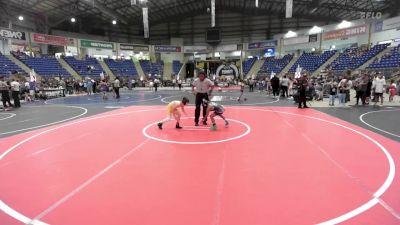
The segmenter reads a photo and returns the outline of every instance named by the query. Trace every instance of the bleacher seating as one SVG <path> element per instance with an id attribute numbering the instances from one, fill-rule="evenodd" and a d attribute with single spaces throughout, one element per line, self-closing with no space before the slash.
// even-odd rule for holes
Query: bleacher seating
<path id="1" fill-rule="evenodd" d="M 258 73 L 261 74 L 269 74 L 272 72 L 276 73 L 277 74 L 281 72 L 290 62 L 292 60 L 293 56 L 292 54 L 288 54 L 290 55 L 285 55 L 283 58 L 279 59 L 274 58 L 274 57 L 267 57 L 264 63 L 260 69 Z"/>
<path id="2" fill-rule="evenodd" d="M 177 75 L 182 67 L 182 63 L 180 61 L 174 60 L 173 63 L 173 74 Z"/>
<path id="3" fill-rule="evenodd" d="M 0 75 L 9 75 L 13 73 L 24 73 L 24 71 L 18 66 L 13 62 L 10 60 L 5 56 L 0 53 Z"/>
<path id="4" fill-rule="evenodd" d="M 134 64 L 132 60 L 120 60 L 108 59 L 104 59 L 104 61 L 116 77 L 117 76 L 133 76 L 138 78 L 138 73 Z"/>
<path id="5" fill-rule="evenodd" d="M 155 74 L 159 75 L 163 74 L 164 70 L 163 72 L 164 65 L 163 62 L 159 62 L 155 63 L 151 63 L 151 74 Z"/>
<path id="6" fill-rule="evenodd" d="M 383 56 L 381 59 L 374 62 L 370 65 L 369 64 L 368 69 L 381 69 L 394 68 L 398 68 L 400 65 L 400 45 L 391 50 L 389 54 Z"/>
<path id="7" fill-rule="evenodd" d="M 164 66 L 163 62 L 152 63 L 151 64 L 149 60 L 139 60 L 140 64 L 145 74 L 150 74 L 155 75 L 155 74 L 159 75 L 163 73 L 163 66 Z"/>
<path id="8" fill-rule="evenodd" d="M 52 56 L 32 57 L 25 55 L 19 57 L 20 60 L 26 65 L 30 68 L 35 70 L 36 73 L 43 76 L 57 76 L 70 77 L 71 75 L 68 71 L 64 69 L 60 63 L 58 62 L 56 58 Z"/>
<path id="9" fill-rule="evenodd" d="M 335 71 L 353 70 L 356 69 L 365 63 L 369 60 L 374 57 L 387 48 L 388 44 L 379 44 L 368 50 L 355 47 L 349 48 L 339 55 L 339 56 L 331 65 L 332 69 Z"/>
<path id="10" fill-rule="evenodd" d="M 298 65 L 305 70 L 310 72 L 314 72 L 320 67 L 328 60 L 334 55 L 335 55 L 337 51 L 333 50 L 334 51 L 326 51 L 322 54 L 307 53 L 303 53 L 298 59 L 295 64 L 291 67 L 289 71 L 290 73 L 294 73 L 298 67 Z"/>
<path id="11" fill-rule="evenodd" d="M 249 73 L 252 67 L 257 60 L 257 58 L 252 58 L 245 60 L 243 63 L 243 72 L 246 76 Z"/>
<path id="12" fill-rule="evenodd" d="M 103 71 L 101 66 L 97 60 L 98 59 L 88 57 L 84 59 L 80 60 L 76 59 L 75 57 L 69 56 L 70 57 L 65 57 L 64 59 L 79 75 L 84 77 L 87 76 L 95 76 L 93 77 L 99 76 Z"/>

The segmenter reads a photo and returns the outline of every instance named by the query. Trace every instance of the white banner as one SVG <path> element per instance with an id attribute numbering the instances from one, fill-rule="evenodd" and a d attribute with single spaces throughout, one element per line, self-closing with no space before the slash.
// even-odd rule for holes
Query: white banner
<path id="1" fill-rule="evenodd" d="M 286 18 L 292 18 L 293 8 L 293 0 L 286 0 Z"/>
<path id="2" fill-rule="evenodd" d="M 400 17 L 393 17 L 395 18 L 391 18 L 383 21 L 382 30 L 386 30 L 400 28 Z"/>
<path id="3" fill-rule="evenodd" d="M 149 29 L 148 14 L 148 8 L 143 8 L 143 18 L 144 32 L 144 36 L 145 38 L 149 38 Z"/>
<path id="4" fill-rule="evenodd" d="M 301 36 L 299 37 L 283 39 L 283 44 L 286 45 L 300 44 L 304 43 L 308 43 L 309 41 L 309 36 Z"/>

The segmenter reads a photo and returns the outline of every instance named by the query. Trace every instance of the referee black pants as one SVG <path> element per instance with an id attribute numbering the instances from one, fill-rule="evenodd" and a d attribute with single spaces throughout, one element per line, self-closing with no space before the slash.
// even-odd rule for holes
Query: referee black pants
<path id="1" fill-rule="evenodd" d="M 207 93 L 197 93 L 196 95 L 195 106 L 196 104 L 195 115 L 195 122 L 196 124 L 199 123 L 199 120 L 201 108 L 203 100 L 203 99 L 207 99 L 205 100 L 209 101 L 209 98 Z M 207 107 L 203 107 L 203 117 L 207 116 L 206 115 L 206 113 Z M 207 118 L 205 118 L 205 121 L 207 121 Z"/>

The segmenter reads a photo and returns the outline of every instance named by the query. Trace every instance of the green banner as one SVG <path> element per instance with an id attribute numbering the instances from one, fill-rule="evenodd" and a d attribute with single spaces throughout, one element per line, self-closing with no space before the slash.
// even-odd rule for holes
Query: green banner
<path id="1" fill-rule="evenodd" d="M 81 46 L 82 47 L 89 48 L 93 48 L 110 49 L 114 49 L 114 44 L 112 43 L 107 42 L 103 42 L 87 40 L 80 40 Z"/>

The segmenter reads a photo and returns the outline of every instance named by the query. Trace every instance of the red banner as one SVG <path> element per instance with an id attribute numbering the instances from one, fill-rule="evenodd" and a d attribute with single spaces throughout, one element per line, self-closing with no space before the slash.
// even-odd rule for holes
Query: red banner
<path id="1" fill-rule="evenodd" d="M 68 39 L 67 37 L 55 36 L 43 34 L 34 33 L 33 36 L 33 42 L 37 43 L 53 45 L 64 45 L 64 46 L 68 44 Z"/>
<path id="2" fill-rule="evenodd" d="M 352 36 L 356 36 L 366 34 L 367 27 L 366 25 L 362 25 L 362 26 L 353 27 L 344 29 L 327 32 L 324 35 L 324 40 L 339 39 Z"/>

